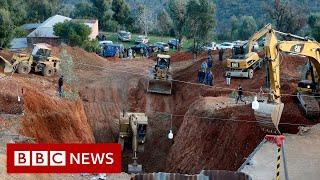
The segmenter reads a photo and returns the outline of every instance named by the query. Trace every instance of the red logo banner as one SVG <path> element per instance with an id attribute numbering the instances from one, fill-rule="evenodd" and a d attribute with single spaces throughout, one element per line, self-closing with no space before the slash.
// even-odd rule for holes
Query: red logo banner
<path id="1" fill-rule="evenodd" d="M 10 173 L 121 173 L 121 148 L 120 144 L 7 144 L 7 172 Z"/>

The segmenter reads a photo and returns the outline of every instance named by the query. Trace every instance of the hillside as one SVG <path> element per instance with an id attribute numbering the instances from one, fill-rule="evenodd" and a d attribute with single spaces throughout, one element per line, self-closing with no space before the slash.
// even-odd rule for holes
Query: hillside
<path id="1" fill-rule="evenodd" d="M 265 24 L 270 22 L 270 19 L 268 19 L 268 16 L 264 9 L 266 5 L 273 2 L 275 0 L 267 0 L 263 1 L 257 0 L 213 0 L 216 6 L 217 30 L 219 31 L 230 28 L 229 18 L 233 16 L 240 17 L 244 15 L 253 16 L 257 22 L 258 26 L 262 26 Z M 158 12 L 162 9 L 167 7 L 169 0 L 125 0 L 133 10 L 140 4 L 142 4 L 156 12 Z M 298 7 L 305 7 L 305 11 L 308 15 L 313 12 L 316 12 L 320 10 L 320 1 L 308 0 L 289 0 L 293 3 Z M 88 1 L 90 0 L 64 0 L 64 3 L 71 4 L 75 4 L 81 2 Z"/>

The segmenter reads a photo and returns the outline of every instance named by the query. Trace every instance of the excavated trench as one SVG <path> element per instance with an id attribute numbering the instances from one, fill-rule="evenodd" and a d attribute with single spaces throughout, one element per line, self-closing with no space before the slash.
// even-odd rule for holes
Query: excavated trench
<path id="1" fill-rule="evenodd" d="M 117 142 L 118 126 L 118 118 L 120 111 L 145 112 L 149 118 L 149 122 L 147 140 L 144 153 L 138 155 L 139 159 L 138 162 L 142 164 L 146 172 L 158 172 L 163 171 L 181 173 L 197 173 L 203 169 L 214 169 L 237 170 L 246 158 L 261 141 L 265 135 L 256 123 L 246 123 L 241 121 L 254 121 L 254 115 L 249 104 L 235 107 L 231 106 L 217 109 L 218 104 L 214 98 L 208 99 L 208 97 L 215 97 L 224 96 L 227 100 L 231 92 L 227 90 L 211 89 L 190 84 L 176 83 L 173 84 L 173 94 L 170 96 L 166 95 L 152 94 L 146 92 L 147 79 L 131 75 L 113 73 L 112 77 L 103 73 L 103 79 L 99 75 L 90 78 L 95 80 L 80 88 L 80 95 L 84 102 L 85 111 L 93 131 L 96 142 Z M 292 122 L 293 118 L 295 123 L 307 123 L 300 113 L 293 114 L 289 111 L 296 110 L 300 111 L 292 98 L 284 98 L 284 102 L 288 104 L 284 111 L 282 122 Z M 193 65 L 176 72 L 173 79 L 195 82 L 197 71 L 202 61 L 198 61 Z M 128 145 L 128 149 L 123 152 L 123 170 L 126 170 L 127 164 L 132 162 L 131 157 L 132 153 Z M 170 114 L 179 115 L 172 117 L 172 123 L 175 136 L 173 141 L 167 139 L 167 134 L 171 125 L 171 118 Z M 280 126 L 281 132 L 287 132 L 296 133 L 298 128 L 290 126 Z M 236 122 L 213 120 L 198 118 L 203 116 L 220 119 L 232 119 L 239 120 L 241 122 Z M 257 75 L 257 81 L 263 83 L 264 79 Z M 210 104 L 206 106 L 198 106 L 205 102 Z M 224 81 L 218 79 L 217 82 Z M 218 62 L 217 69 L 220 66 Z"/>
<path id="2" fill-rule="evenodd" d="M 214 89 L 182 83 L 174 82 L 172 96 L 146 93 L 147 80 L 137 75 L 103 71 L 92 68 L 82 69 L 77 67 L 76 75 L 78 76 L 77 86 L 81 100 L 74 102 L 67 102 L 31 91 L 26 92 L 28 96 L 24 97 L 27 114 L 31 114 L 23 122 L 23 134 L 37 139 L 41 142 L 85 142 L 90 143 L 117 142 L 118 128 L 118 120 L 120 111 L 143 112 L 147 114 L 149 121 L 147 140 L 144 153 L 138 155 L 138 162 L 142 164 L 146 172 L 155 172 L 196 173 L 203 169 L 213 169 L 236 170 L 243 163 L 245 159 L 261 141 L 265 135 L 256 123 L 248 123 L 244 121 L 255 121 L 250 105 L 243 105 L 237 106 L 227 101 L 234 101 L 228 97 L 232 93 L 228 90 Z M 286 104 L 281 121 L 282 123 L 313 124 L 304 117 L 302 112 L 297 105 L 294 97 L 283 97 L 282 101 Z M 202 61 L 197 61 L 192 65 L 176 70 L 173 78 L 184 81 L 196 82 L 197 73 Z M 253 80 L 233 79 L 231 88 L 236 88 L 239 83 L 243 83 L 243 87 L 252 90 L 258 91 L 264 81 L 265 74 L 261 71 L 256 73 Z M 218 86 L 224 86 L 223 70 L 223 63 L 215 61 L 214 68 L 215 82 Z M 123 170 L 125 171 L 128 163 L 132 162 L 131 158 L 132 152 L 128 147 L 123 153 Z M 293 86 L 297 83 L 292 78 L 284 82 L 282 87 L 288 93 L 294 93 Z M 279 125 L 282 132 L 296 133 L 298 129 L 297 125 Z M 17 105 L 17 109 L 9 108 L 1 108 L 1 113 L 20 113 L 22 108 Z M 0 102 L 8 107 L 6 102 L 15 101 L 16 96 L 6 96 L 0 96 Z M 90 56 L 85 53 L 78 56 L 86 60 L 95 60 L 102 65 L 102 61 L 98 61 L 94 55 Z M 174 135 L 174 140 L 168 140 L 166 136 L 172 124 Z M 283 65 L 288 69 L 297 68 L 298 64 Z M 142 61 L 143 65 L 152 66 L 153 62 Z M 122 67 L 129 71 L 133 67 Z M 74 51 L 73 58 L 80 52 Z M 107 64 L 111 67 L 119 65 L 115 64 Z M 61 108 L 66 112 L 60 112 Z M 171 119 L 170 114 L 174 114 Z"/>

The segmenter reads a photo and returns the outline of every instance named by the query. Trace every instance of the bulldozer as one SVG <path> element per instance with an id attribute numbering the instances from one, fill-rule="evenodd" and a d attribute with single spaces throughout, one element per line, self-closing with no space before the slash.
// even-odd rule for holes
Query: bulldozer
<path id="1" fill-rule="evenodd" d="M 280 79 L 281 53 L 288 53 L 292 55 L 307 57 L 313 66 L 310 69 L 313 77 L 314 77 L 312 69 L 315 69 L 318 75 L 320 72 L 320 44 L 315 40 L 277 31 L 271 28 L 266 31 L 266 41 L 264 49 L 265 49 L 266 59 L 268 63 L 269 69 L 267 73 L 269 78 L 270 89 L 267 101 L 259 102 L 259 108 L 255 109 L 255 116 L 259 124 L 265 132 L 275 134 L 280 134 L 278 127 L 283 109 L 285 105 L 281 102 L 281 98 L 280 87 L 281 89 Z M 310 80 L 304 80 L 299 82 L 297 86 L 297 98 L 307 117 L 311 117 L 315 118 L 319 117 L 320 110 L 318 102 L 315 96 L 319 95 L 320 90 L 319 87 L 320 82 L 313 78 Z M 286 40 L 279 41 L 277 36 L 283 36 Z M 291 41 L 286 39 L 291 38 Z"/>
<path id="2" fill-rule="evenodd" d="M 44 76 L 52 76 L 58 73 L 59 69 L 59 65 L 61 61 L 58 57 L 51 56 L 51 50 L 50 46 L 46 44 L 41 43 L 39 44 L 35 44 L 34 46 L 31 54 L 23 53 L 16 53 L 9 59 L 5 59 L 4 57 L 0 56 L 0 60 L 4 61 L 5 66 L 4 71 L 6 73 L 12 73 L 16 71 L 20 74 L 27 74 L 31 72 L 29 71 L 32 71 L 36 73 L 40 72 Z"/>
<path id="3" fill-rule="evenodd" d="M 227 59 L 227 66 L 228 70 L 224 73 L 226 77 L 229 73 L 232 77 L 242 77 L 252 79 L 254 75 L 254 70 L 259 69 L 261 69 L 264 62 L 264 59 L 260 58 L 258 54 L 254 51 L 254 44 L 261 38 L 266 35 L 266 34 L 271 28 L 271 24 L 267 24 L 266 26 L 259 31 L 258 31 L 250 37 L 247 43 L 242 43 L 234 46 L 232 50 L 232 57 L 231 59 Z"/>
<path id="4" fill-rule="evenodd" d="M 122 112 L 120 113 L 119 124 L 119 135 L 118 142 L 121 146 L 122 151 L 124 149 L 126 144 L 132 144 L 133 157 L 132 158 L 133 162 L 132 164 L 128 164 L 128 173 L 134 173 L 134 174 L 143 172 L 143 170 L 142 165 L 137 162 L 138 158 L 137 156 L 138 152 L 141 153 L 144 151 L 144 145 L 146 141 L 147 128 L 148 124 L 148 120 L 147 116 L 143 113 Z"/>
<path id="5" fill-rule="evenodd" d="M 154 67 L 150 72 L 150 76 L 147 89 L 147 92 L 163 94 L 168 94 L 169 96 L 172 92 L 172 76 L 170 73 L 170 55 L 168 55 L 158 54 L 157 56 L 156 63 Z"/>

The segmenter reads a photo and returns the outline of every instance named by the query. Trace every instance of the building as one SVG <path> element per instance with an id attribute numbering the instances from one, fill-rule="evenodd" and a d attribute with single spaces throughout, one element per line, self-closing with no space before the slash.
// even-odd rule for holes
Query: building
<path id="1" fill-rule="evenodd" d="M 10 50 L 14 51 L 27 49 L 28 45 L 27 44 L 27 38 L 14 38 L 10 43 Z"/>
<path id="2" fill-rule="evenodd" d="M 32 44 L 41 43 L 48 43 L 48 44 L 56 46 L 61 44 L 61 38 L 55 35 L 54 36 L 54 32 L 53 28 L 55 24 L 65 22 L 63 21 L 68 21 L 72 20 L 71 18 L 59 15 L 56 15 L 51 17 L 45 21 L 27 36 L 27 39 L 28 47 L 32 47 L 34 45 Z M 92 40 L 95 39 L 98 35 L 99 34 L 98 25 L 98 20 L 77 20 L 77 19 L 73 21 L 78 21 L 82 22 L 87 25 L 91 28 L 91 33 L 88 37 Z"/>
<path id="3" fill-rule="evenodd" d="M 60 23 L 71 20 L 71 18 L 59 15 L 56 15 L 51 17 L 45 21 L 38 27 L 27 36 L 27 42 L 29 47 L 33 46 L 33 44 L 40 43 L 47 43 L 53 45 L 58 45 L 61 43 L 61 39 L 57 36 L 54 35 L 54 31 L 53 28 L 55 24 Z"/>
<path id="4" fill-rule="evenodd" d="M 30 24 L 25 24 L 20 27 L 28 33 L 31 33 L 33 31 L 41 25 L 41 23 L 28 23 Z"/>
<path id="5" fill-rule="evenodd" d="M 91 34 L 89 35 L 89 39 L 92 40 L 97 39 L 95 38 L 99 35 L 98 20 L 94 20 L 80 19 L 75 19 L 72 21 L 80 22 L 85 24 L 91 28 Z"/>

